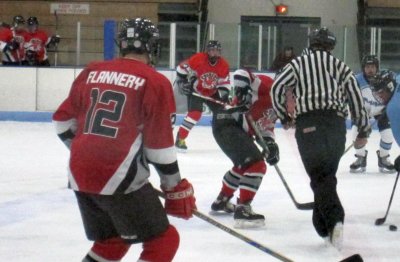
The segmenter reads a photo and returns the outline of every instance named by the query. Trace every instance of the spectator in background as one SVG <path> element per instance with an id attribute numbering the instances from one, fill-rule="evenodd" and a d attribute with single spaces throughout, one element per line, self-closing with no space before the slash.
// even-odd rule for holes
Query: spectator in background
<path id="1" fill-rule="evenodd" d="M 272 65 L 270 69 L 271 71 L 278 72 L 288 63 L 294 58 L 297 56 L 294 53 L 293 47 L 289 46 L 286 46 L 283 51 L 284 52 L 279 53 L 275 59 L 274 60 Z"/>
<path id="2" fill-rule="evenodd" d="M 25 29 L 25 19 L 20 15 L 18 15 L 13 18 L 12 28 L 5 24 L 0 28 L 0 50 L 2 53 L 2 65 L 26 65 L 27 63 L 25 58 L 24 45 L 29 36 Z"/>
<path id="3" fill-rule="evenodd" d="M 27 19 L 27 27 L 29 38 L 25 46 L 26 50 L 26 54 L 27 60 L 29 65 L 36 66 L 51 66 L 48 59 L 47 52 L 46 48 L 57 45 L 60 41 L 60 37 L 58 35 L 54 35 L 50 37 L 48 35 L 44 30 L 39 29 L 39 22 L 37 18 L 32 16 Z"/>

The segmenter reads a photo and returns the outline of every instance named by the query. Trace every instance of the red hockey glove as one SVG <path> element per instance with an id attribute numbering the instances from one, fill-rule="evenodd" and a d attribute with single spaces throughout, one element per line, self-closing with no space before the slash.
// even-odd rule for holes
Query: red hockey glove
<path id="1" fill-rule="evenodd" d="M 186 179 L 182 179 L 179 184 L 170 190 L 164 190 L 165 196 L 165 209 L 167 214 L 181 218 L 188 219 L 192 217 L 193 213 L 193 209 L 196 209 L 195 201 L 194 192 L 192 185 Z"/>

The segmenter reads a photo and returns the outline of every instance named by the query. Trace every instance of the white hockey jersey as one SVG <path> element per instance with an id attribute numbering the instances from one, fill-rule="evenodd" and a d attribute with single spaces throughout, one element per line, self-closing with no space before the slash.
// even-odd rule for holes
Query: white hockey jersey
<path id="1" fill-rule="evenodd" d="M 366 79 L 363 73 L 360 73 L 356 75 L 356 79 L 360 87 L 364 102 L 366 110 L 367 110 L 369 117 L 373 117 L 379 115 L 384 111 L 385 105 L 380 102 L 374 95 L 372 91 L 372 88 Z"/>

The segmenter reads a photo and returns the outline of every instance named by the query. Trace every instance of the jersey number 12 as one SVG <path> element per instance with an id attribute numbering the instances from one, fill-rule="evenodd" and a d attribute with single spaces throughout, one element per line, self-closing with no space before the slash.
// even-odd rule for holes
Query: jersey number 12
<path id="1" fill-rule="evenodd" d="M 91 104 L 86 116 L 84 131 L 85 134 L 90 134 L 97 135 L 114 138 L 116 137 L 119 128 L 112 125 L 120 121 L 126 99 L 126 94 L 110 90 L 101 91 L 97 88 L 93 88 L 91 91 Z M 112 109 L 108 109 L 104 108 L 105 106 L 110 107 L 110 104 L 113 104 Z"/>

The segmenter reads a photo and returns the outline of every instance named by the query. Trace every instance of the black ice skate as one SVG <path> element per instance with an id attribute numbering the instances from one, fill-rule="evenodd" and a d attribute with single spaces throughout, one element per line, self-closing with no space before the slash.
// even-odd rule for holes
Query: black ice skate
<path id="1" fill-rule="evenodd" d="M 178 135 L 177 133 L 176 139 L 175 146 L 177 149 L 177 151 L 181 152 L 185 152 L 187 151 L 187 147 L 184 139 L 179 139 Z"/>
<path id="2" fill-rule="evenodd" d="M 212 204 L 211 207 L 212 213 L 218 213 L 222 212 L 229 213 L 229 214 L 234 212 L 236 207 L 234 204 L 229 201 L 232 197 L 228 197 L 220 193 L 217 198 Z"/>
<path id="3" fill-rule="evenodd" d="M 356 160 L 356 161 L 351 164 L 350 167 L 350 172 L 353 173 L 361 173 L 365 172 L 367 163 L 367 158 L 368 152 L 367 150 L 365 156 L 355 155 L 357 159 Z"/>
<path id="4" fill-rule="evenodd" d="M 245 204 L 238 204 L 235 211 L 234 216 L 235 223 L 234 227 L 237 228 L 250 228 L 261 227 L 265 225 L 265 218 L 263 215 L 254 213 L 250 204 L 251 203 L 247 203 Z"/>
<path id="5" fill-rule="evenodd" d="M 389 161 L 389 156 L 391 155 L 383 156 L 385 157 L 380 157 L 380 151 L 378 150 L 376 151 L 378 158 L 378 163 L 379 169 L 381 173 L 395 173 L 396 171 L 393 164 Z"/>

